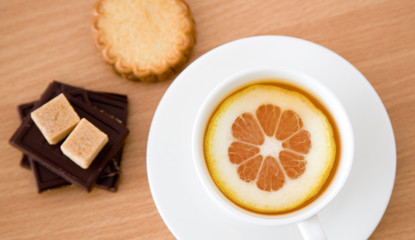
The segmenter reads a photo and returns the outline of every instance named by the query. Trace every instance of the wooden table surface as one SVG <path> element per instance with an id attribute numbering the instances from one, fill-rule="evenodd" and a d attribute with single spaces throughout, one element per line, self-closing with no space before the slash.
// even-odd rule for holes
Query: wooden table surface
<path id="1" fill-rule="evenodd" d="M 0 103 L 1 118 L 0 137 L 0 151 L 2 155 L 0 166 L 0 239 L 175 239 L 160 218 L 152 199 L 146 175 L 146 144 L 149 129 L 154 112 L 162 96 L 174 78 L 164 82 L 147 84 L 127 81 L 115 74 L 104 62 L 94 45 L 90 24 L 95 0 L 70 1 L 66 0 L 0 0 Z M 398 159 L 396 181 L 390 203 L 384 216 L 370 239 L 415 239 L 415 126 L 415 1 L 411 0 L 328 0 L 324 1 L 272 0 L 261 1 L 243 0 L 226 1 L 218 0 L 188 0 L 197 26 L 197 41 L 191 61 L 215 47 L 232 40 L 255 35 L 287 35 L 302 38 L 318 43 L 340 54 L 360 70 L 374 87 L 383 101 L 390 116 L 396 139 Z M 16 108 L 18 104 L 37 99 L 49 82 L 55 79 L 79 86 L 102 91 L 111 91 L 128 94 L 130 104 L 128 125 L 130 133 L 125 146 L 119 190 L 116 194 L 95 188 L 89 195 L 76 187 L 63 188 L 38 194 L 32 174 L 19 166 L 20 152 L 8 144 L 8 140 L 19 124 Z"/>

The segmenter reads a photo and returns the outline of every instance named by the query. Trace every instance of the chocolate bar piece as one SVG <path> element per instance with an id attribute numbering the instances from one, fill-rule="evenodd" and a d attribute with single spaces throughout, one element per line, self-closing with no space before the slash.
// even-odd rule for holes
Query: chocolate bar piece
<path id="1" fill-rule="evenodd" d="M 62 178 L 51 172 L 46 168 L 33 161 L 29 163 L 29 158 L 24 154 L 20 163 L 24 167 L 30 169 L 32 164 L 39 193 L 40 192 L 54 188 L 65 186 L 71 184 Z M 113 98 L 110 94 L 107 98 L 107 93 L 92 92 L 92 96 L 96 94 L 100 95 L 99 101 L 92 97 L 93 101 L 89 101 L 93 106 L 97 106 L 96 102 L 99 102 L 102 109 L 109 114 L 114 115 L 125 122 L 127 119 L 127 96 L 123 95 L 119 95 L 119 98 Z M 117 191 L 117 182 L 119 178 L 119 164 L 121 163 L 122 153 L 122 149 L 120 149 L 111 162 L 106 166 L 104 171 L 101 174 L 97 181 L 96 186 L 100 188 L 112 191 Z M 31 102 L 29 103 L 21 104 L 18 109 L 20 119 L 22 119 L 28 115 L 36 102 Z M 85 101 L 86 95 L 81 98 L 82 94 L 71 90 L 70 92 L 71 96 L 77 96 L 78 99 Z M 91 92 L 82 90 L 81 93 L 89 93 Z M 118 108 L 118 111 L 114 111 L 114 108 Z"/>
<path id="2" fill-rule="evenodd" d="M 62 83 L 56 82 L 59 86 L 65 90 L 69 90 L 71 96 L 75 96 L 82 101 L 86 101 L 99 108 L 121 120 L 125 123 L 127 119 L 127 96 L 118 94 L 95 92 L 85 90 L 67 85 Z M 117 182 L 119 178 L 118 174 L 122 156 L 122 150 L 121 148 L 114 158 L 106 167 L 97 181 L 96 186 L 100 188 L 112 191 L 117 191 Z M 50 171 L 46 168 L 33 161 L 32 160 L 32 165 L 34 165 L 34 171 L 38 189 L 39 192 L 50 189 L 68 185 L 71 184 Z M 19 115 L 22 120 L 30 111 L 34 107 L 34 102 L 23 104 L 18 107 Z M 22 167 L 30 168 L 30 163 L 27 156 L 23 155 L 21 162 Z M 91 102 L 89 99 L 90 96 Z"/>
<path id="3" fill-rule="evenodd" d="M 127 118 L 127 96 L 118 94 L 88 91 L 58 82 L 54 83 L 64 90 L 68 90 L 72 96 L 74 96 L 83 101 L 87 100 L 94 106 L 99 106 L 106 112 L 111 115 L 113 115 L 125 123 Z M 97 181 L 96 186 L 108 190 L 113 191 L 117 191 L 117 182 L 119 178 L 119 164 L 121 163 L 122 155 L 122 150 L 121 148 L 114 158 L 106 167 Z M 53 188 L 64 186 L 69 184 L 71 184 L 51 172 L 46 168 L 38 164 L 34 161 L 31 162 L 34 167 L 35 176 L 39 192 Z M 31 103 L 23 104 L 18 107 L 20 118 L 24 118 L 34 106 L 34 102 Z M 27 168 L 30 168 L 30 163 L 28 158 L 25 154 L 21 161 L 21 165 Z M 86 97 L 85 93 L 91 94 L 92 102 Z M 115 107 L 116 111 L 113 111 Z M 99 97 L 94 97 L 98 95 Z"/>
<path id="4" fill-rule="evenodd" d="M 35 160 L 66 180 L 90 192 L 92 186 L 96 181 L 99 175 L 103 171 L 105 166 L 110 162 L 120 148 L 124 139 L 128 135 L 128 130 L 124 126 L 113 119 L 107 117 L 95 108 L 76 99 L 65 93 L 61 88 L 57 87 L 57 83 L 52 83 L 45 92 L 37 104 L 37 107 L 48 101 L 59 94 L 63 92 L 80 117 L 85 117 L 108 135 L 110 140 L 97 157 L 88 169 L 82 169 L 61 153 L 59 148 L 60 144 L 53 146 L 50 145 L 43 139 L 41 134 L 30 118 L 25 118 L 21 125 L 12 137 L 10 143 L 18 148 Z"/>

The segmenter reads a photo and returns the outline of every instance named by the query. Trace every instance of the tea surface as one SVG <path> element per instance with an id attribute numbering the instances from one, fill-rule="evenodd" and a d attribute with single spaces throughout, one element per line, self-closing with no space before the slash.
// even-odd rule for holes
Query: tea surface
<path id="1" fill-rule="evenodd" d="M 256 212 L 272 214 L 285 212 L 299 207 L 318 194 L 325 184 L 333 168 L 336 157 L 336 141 L 334 129 L 327 116 L 319 108 L 321 104 L 316 103 L 291 86 L 258 83 L 244 88 L 230 95 L 220 104 L 210 120 L 206 131 L 204 145 L 206 163 L 213 180 L 224 195 L 238 205 L 246 209 Z"/>

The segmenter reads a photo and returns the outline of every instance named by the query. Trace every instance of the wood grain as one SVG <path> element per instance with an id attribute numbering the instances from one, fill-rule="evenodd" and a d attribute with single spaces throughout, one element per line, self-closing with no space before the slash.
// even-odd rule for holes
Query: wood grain
<path id="1" fill-rule="evenodd" d="M 174 239 L 160 217 L 151 198 L 146 172 L 146 144 L 149 127 L 156 107 L 163 94 L 173 80 L 151 84 L 126 81 L 115 74 L 109 66 L 105 64 L 94 45 L 90 26 L 95 0 L 72 1 L 64 0 L 9 0 L 0 2 L 0 95 L 2 99 L 0 106 L 0 151 L 3 155 L 0 164 L 0 239 Z M 362 72 L 378 92 L 386 107 L 392 121 L 396 138 L 398 161 L 395 187 L 387 212 L 370 239 L 415 239 L 415 182 L 413 178 L 415 171 L 415 93 L 415 0 L 377 0 L 357 1 L 328 0 L 324 1 L 274 0 L 253 1 L 247 0 L 219 1 L 188 0 L 197 26 L 197 41 L 191 61 L 213 48 L 229 41 L 249 36 L 269 34 L 294 36 L 318 43 L 342 55 Z M 125 147 L 119 191 L 113 194 L 96 188 L 89 195 L 74 187 L 64 188 L 37 194 L 32 173 L 18 166 L 21 153 L 8 144 L 8 140 L 19 124 L 16 109 L 17 104 L 37 99 L 48 83 L 55 79 L 96 90 L 120 92 L 128 94 L 130 101 L 128 126 L 131 132 Z"/>

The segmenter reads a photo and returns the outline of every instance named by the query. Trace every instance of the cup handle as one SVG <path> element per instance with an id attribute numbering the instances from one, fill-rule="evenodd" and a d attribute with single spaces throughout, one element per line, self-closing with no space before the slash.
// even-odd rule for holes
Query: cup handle
<path id="1" fill-rule="evenodd" d="M 304 221 L 297 224 L 298 227 L 302 235 L 304 240 L 325 240 L 327 239 L 319 220 L 316 214 L 310 218 Z"/>

